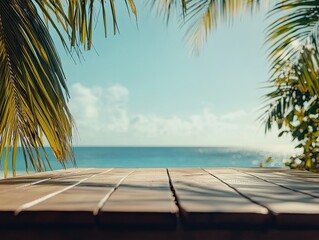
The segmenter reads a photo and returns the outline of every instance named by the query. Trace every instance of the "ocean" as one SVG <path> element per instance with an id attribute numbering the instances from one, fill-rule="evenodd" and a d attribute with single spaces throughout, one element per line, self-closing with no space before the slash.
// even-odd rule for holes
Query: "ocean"
<path id="1" fill-rule="evenodd" d="M 229 147 L 75 147 L 74 152 L 78 168 L 87 168 L 89 167 L 96 168 L 175 168 L 182 167 L 186 168 L 195 167 L 258 167 L 260 162 L 264 162 L 267 157 L 272 156 L 272 161 L 266 166 L 277 167 L 284 167 L 283 161 L 289 158 L 289 153 L 282 153 L 266 151 Z M 25 167 L 21 149 L 19 149 L 17 159 L 17 171 L 20 174 L 25 172 Z M 51 164 L 53 169 L 61 169 L 61 165 L 56 161 L 49 147 L 47 150 Z M 73 167 L 73 164 L 67 164 L 67 167 Z M 4 175 L 0 172 L 0 176 Z"/>

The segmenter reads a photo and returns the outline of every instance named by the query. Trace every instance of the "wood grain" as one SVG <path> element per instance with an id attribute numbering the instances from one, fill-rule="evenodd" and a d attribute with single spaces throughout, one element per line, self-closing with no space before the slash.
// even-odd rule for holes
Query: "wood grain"
<path id="1" fill-rule="evenodd" d="M 22 211 L 18 216 L 20 221 L 31 223 L 52 224 L 52 223 L 65 224 L 94 224 L 96 216 L 100 210 L 99 202 L 112 191 L 121 179 L 129 174 L 133 170 L 129 169 L 98 169 L 92 176 L 73 187 L 50 198 Z"/>
<path id="2" fill-rule="evenodd" d="M 0 202 L 0 221 L 9 224 L 13 222 L 19 222 L 19 217 L 16 211 L 20 212 L 22 206 L 30 203 L 46 196 L 55 192 L 59 191 L 99 172 L 99 170 L 89 169 L 80 169 L 79 171 L 75 171 L 71 174 L 62 175 L 58 174 L 53 178 L 47 181 L 34 185 L 30 185 L 22 188 L 18 188 L 13 191 L 8 192 L 1 195 Z M 29 220 L 32 221 L 32 219 Z"/>
<path id="3" fill-rule="evenodd" d="M 228 174 L 217 172 L 213 169 L 207 169 L 211 174 L 217 177 L 236 189 L 242 194 L 256 202 L 268 208 L 274 217 L 274 225 L 281 227 L 291 227 L 295 226 L 312 227 L 318 227 L 319 225 L 318 218 L 319 220 L 319 199 L 302 193 L 300 192 L 285 188 L 276 184 L 277 181 L 285 182 L 294 181 L 293 179 L 289 179 L 286 177 L 272 173 L 261 173 L 258 171 L 250 171 L 246 173 L 241 170 L 235 171 L 234 175 L 238 177 L 232 177 Z M 266 180 L 259 177 L 266 175 L 270 177 Z"/>
<path id="4" fill-rule="evenodd" d="M 169 169 L 169 172 L 171 179 L 181 210 L 181 215 L 185 223 L 190 226 L 205 227 L 221 227 L 231 226 L 235 227 L 248 226 L 256 226 L 263 227 L 268 220 L 268 210 L 256 204 L 245 198 L 236 192 L 235 190 L 224 184 L 219 180 L 213 177 L 206 172 L 200 169 Z"/>
<path id="5" fill-rule="evenodd" d="M 99 218 L 102 224 L 115 226 L 116 225 L 138 226 L 159 227 L 166 227 L 171 228 L 175 227 L 176 221 L 176 216 L 177 208 L 174 201 L 173 195 L 170 188 L 168 176 L 165 169 L 141 169 L 134 172 L 123 181 L 119 187 L 110 197 L 102 208 Z"/>
<path id="6" fill-rule="evenodd" d="M 297 231 L 295 237 L 301 232 L 305 233 L 316 232 L 319 226 L 319 175 L 307 172 L 276 168 L 232 168 L 178 169 L 93 169 L 71 169 L 21 176 L 15 178 L 0 180 L 0 218 L 3 228 L 17 230 L 32 227 L 34 232 L 40 229 L 49 232 L 51 228 L 67 228 L 71 227 L 79 231 L 86 228 L 100 236 L 101 230 L 105 233 L 116 232 L 120 235 L 121 230 L 156 231 L 167 234 L 173 238 L 192 239 L 191 236 L 198 237 L 205 232 L 211 233 L 202 235 L 206 237 L 212 236 L 219 231 L 241 233 L 248 238 L 247 229 L 265 232 L 260 236 L 273 236 L 268 232 L 276 232 L 280 235 L 285 231 L 292 230 Z"/>

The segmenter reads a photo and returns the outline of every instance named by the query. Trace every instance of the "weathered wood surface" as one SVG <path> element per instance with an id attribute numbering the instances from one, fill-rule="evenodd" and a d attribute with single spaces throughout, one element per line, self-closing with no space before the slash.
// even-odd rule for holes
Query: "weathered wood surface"
<path id="1" fill-rule="evenodd" d="M 189 226 L 209 227 L 224 226 L 252 226 L 256 225 L 263 226 L 269 218 L 268 211 L 267 209 L 257 204 L 242 196 L 233 189 L 223 183 L 218 179 L 212 176 L 202 169 L 170 169 L 169 173 L 177 198 L 180 209 L 182 220 Z"/>
<path id="2" fill-rule="evenodd" d="M 284 238 L 289 235 L 289 239 L 296 239 L 302 235 L 314 237 L 319 235 L 319 175 L 313 173 L 277 168 L 264 169 L 254 168 L 156 169 L 113 169 L 90 168 L 86 169 L 71 169 L 35 174 L 0 180 L 0 234 L 8 237 L 2 239 L 23 239 L 34 238 L 39 231 L 51 233 L 52 238 L 70 239 L 67 228 L 77 232 L 73 239 L 84 239 L 91 234 L 100 240 L 109 235 L 112 239 L 150 239 L 152 231 L 157 233 L 156 239 L 210 239 L 215 236 L 219 239 L 233 239 L 234 233 L 237 239 L 273 239 L 279 236 Z M 57 234 L 65 232 L 64 237 Z"/>
<path id="3" fill-rule="evenodd" d="M 169 180 L 166 169 L 153 169 L 141 170 L 131 171 L 131 174 L 121 182 L 117 189 L 105 202 L 101 208 L 100 213 L 100 222 L 105 224 L 121 226 L 122 225 L 140 225 L 175 228 L 176 223 L 176 216 L 178 209 L 174 201 L 173 195 L 170 188 Z"/>

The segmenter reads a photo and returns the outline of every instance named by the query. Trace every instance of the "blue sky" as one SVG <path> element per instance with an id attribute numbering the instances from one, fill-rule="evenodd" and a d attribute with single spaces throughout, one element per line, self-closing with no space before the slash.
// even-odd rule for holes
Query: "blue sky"
<path id="1" fill-rule="evenodd" d="M 291 150 L 293 146 L 289 137 L 280 139 L 276 137 L 278 133 L 274 131 L 265 137 L 263 126 L 255 119 L 262 113 L 258 110 L 262 105 L 262 96 L 268 91 L 262 88 L 267 80 L 268 66 L 266 59 L 266 47 L 263 46 L 265 24 L 263 14 L 242 17 L 241 21 L 236 21 L 232 26 L 224 25 L 211 34 L 199 56 L 191 55 L 184 36 L 185 28 L 179 28 L 179 21 L 171 21 L 167 27 L 164 20 L 138 3 L 138 30 L 133 17 L 129 18 L 126 9 L 119 4 L 117 5 L 120 35 L 112 36 L 112 26 L 109 24 L 109 37 L 105 40 L 101 19 L 94 32 L 94 45 L 96 50 L 83 52 L 83 61 L 75 63 L 58 44 L 71 95 L 70 107 L 77 123 L 79 133 L 74 145 L 122 146 L 135 145 L 186 146 L 237 146 Z"/>

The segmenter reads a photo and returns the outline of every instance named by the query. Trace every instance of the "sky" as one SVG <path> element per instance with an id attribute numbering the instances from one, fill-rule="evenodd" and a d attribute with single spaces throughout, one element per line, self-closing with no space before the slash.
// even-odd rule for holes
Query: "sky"
<path id="1" fill-rule="evenodd" d="M 55 38 L 61 57 L 71 97 L 69 105 L 77 125 L 77 136 L 74 142 L 75 146 L 236 146 L 250 148 L 269 148 L 273 150 L 286 151 L 294 149 L 290 137 L 277 138 L 278 132 L 275 128 L 265 136 L 263 124 L 256 119 L 263 112 L 259 110 L 263 105 L 262 97 L 268 90 L 263 88 L 268 76 L 268 64 L 266 60 L 266 48 L 263 44 L 266 24 L 263 13 L 253 16 L 247 15 L 229 25 L 221 25 L 211 35 L 198 56 L 192 55 L 185 39 L 185 28 L 180 28 L 180 20 L 173 20 L 167 25 L 162 18 L 141 4 L 137 4 L 138 18 L 138 28 L 133 16 L 129 17 L 124 6 L 117 4 L 117 16 L 119 23 L 120 35 L 112 36 L 112 27 L 110 23 L 108 38 L 104 38 L 101 17 L 96 25 L 93 38 L 94 50 L 83 52 L 81 60 L 72 58 L 64 51 L 56 37 Z"/>

